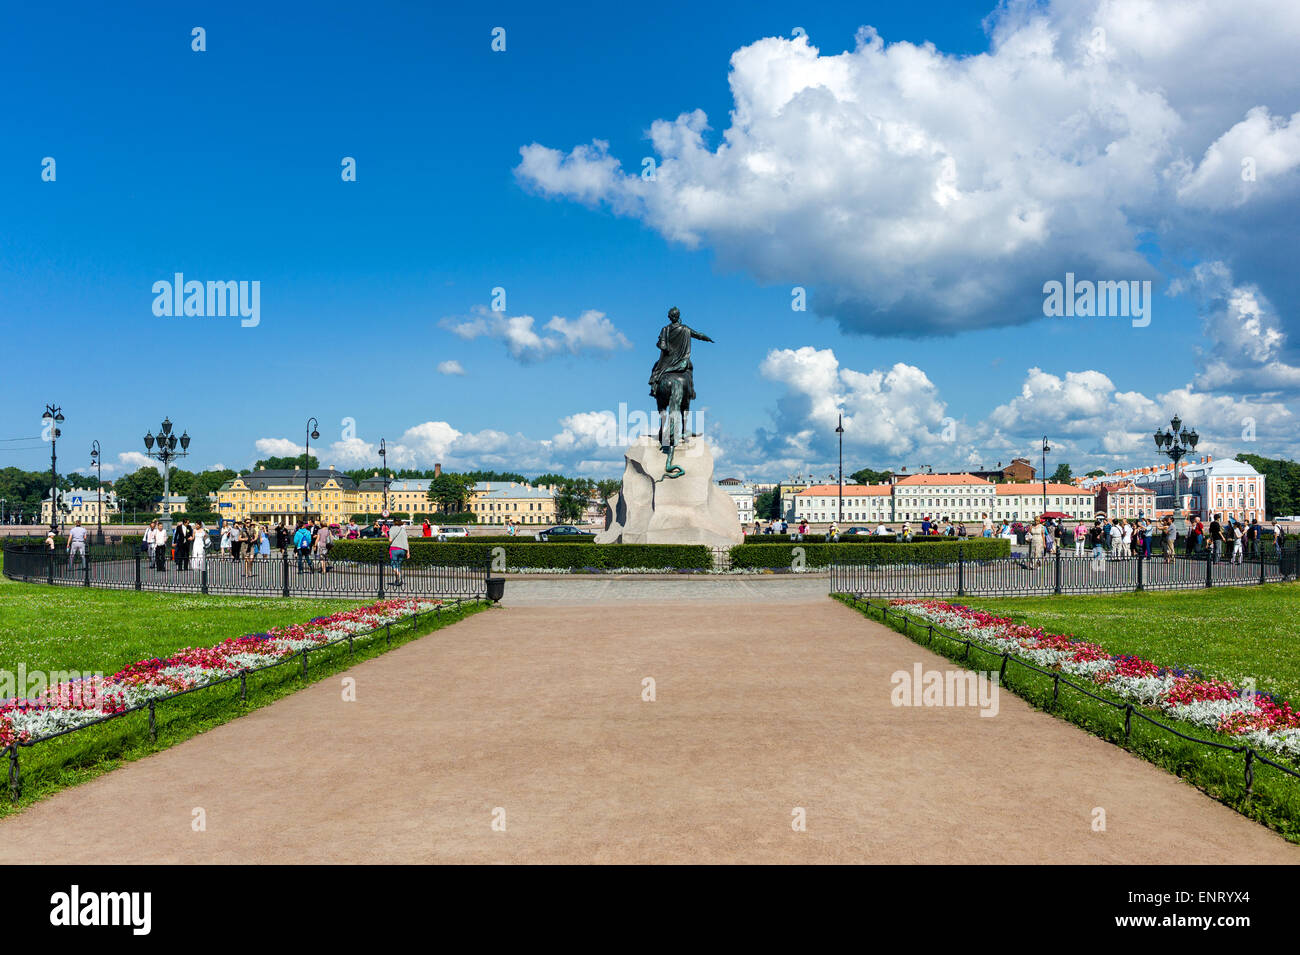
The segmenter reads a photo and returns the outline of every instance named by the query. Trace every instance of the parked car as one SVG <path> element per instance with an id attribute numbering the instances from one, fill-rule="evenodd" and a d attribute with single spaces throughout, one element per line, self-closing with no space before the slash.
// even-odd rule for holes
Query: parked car
<path id="1" fill-rule="evenodd" d="M 537 536 L 539 541 L 577 542 L 594 539 L 594 532 L 583 530 L 573 525 L 558 525 L 539 532 Z"/>
<path id="2" fill-rule="evenodd" d="M 843 534 L 855 536 L 861 535 L 866 536 L 873 536 L 875 532 L 871 529 L 866 527 L 853 527 L 846 530 Z"/>
<path id="3" fill-rule="evenodd" d="M 463 526 L 446 525 L 439 527 L 435 527 L 431 529 L 431 534 L 439 540 L 444 541 L 450 539 L 461 539 L 470 537 L 467 529 Z"/>

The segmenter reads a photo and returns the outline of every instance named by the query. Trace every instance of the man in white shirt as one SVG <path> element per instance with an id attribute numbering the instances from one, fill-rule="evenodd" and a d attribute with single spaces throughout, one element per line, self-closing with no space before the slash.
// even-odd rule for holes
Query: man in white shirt
<path id="1" fill-rule="evenodd" d="M 87 533 L 79 518 L 68 532 L 68 564 L 69 568 L 73 567 L 75 556 L 80 555 L 82 565 L 86 565 L 86 549 Z"/>

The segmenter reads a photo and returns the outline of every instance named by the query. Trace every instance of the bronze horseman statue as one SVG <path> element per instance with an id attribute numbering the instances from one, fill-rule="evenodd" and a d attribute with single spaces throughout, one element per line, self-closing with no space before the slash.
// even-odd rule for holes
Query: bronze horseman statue
<path id="1" fill-rule="evenodd" d="M 658 341 L 660 355 L 653 368 L 649 379 L 650 395 L 656 399 L 660 420 L 659 440 L 667 455 L 665 472 L 668 477 L 677 477 L 684 473 L 684 469 L 672 463 L 674 448 L 686 439 L 686 420 L 691 401 L 695 398 L 691 357 L 691 340 L 696 339 L 707 342 L 714 342 L 710 337 L 694 330 L 682 323 L 678 308 L 672 306 L 668 313 L 670 323 L 661 330 Z"/>

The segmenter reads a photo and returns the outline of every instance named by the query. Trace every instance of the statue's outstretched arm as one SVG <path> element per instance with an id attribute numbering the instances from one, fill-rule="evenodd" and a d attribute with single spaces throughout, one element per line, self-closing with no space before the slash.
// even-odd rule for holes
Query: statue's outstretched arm
<path id="1" fill-rule="evenodd" d="M 691 336 L 696 339 L 707 342 L 714 343 L 713 339 L 703 333 L 692 330 L 691 332 Z"/>

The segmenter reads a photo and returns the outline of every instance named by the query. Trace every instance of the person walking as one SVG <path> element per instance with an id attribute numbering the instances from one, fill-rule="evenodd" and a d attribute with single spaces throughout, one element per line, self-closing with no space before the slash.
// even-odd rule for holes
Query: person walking
<path id="1" fill-rule="evenodd" d="M 190 552 L 190 567 L 202 574 L 206 566 L 206 552 L 211 543 L 209 535 L 202 521 L 197 521 L 193 528 L 193 539 Z"/>
<path id="2" fill-rule="evenodd" d="M 1240 523 L 1233 522 L 1231 529 L 1232 556 L 1230 562 L 1236 564 L 1242 564 L 1245 546 L 1245 531 Z"/>
<path id="3" fill-rule="evenodd" d="M 229 522 L 223 521 L 221 527 L 219 541 L 220 556 L 224 558 L 230 556 L 231 542 L 231 528 Z"/>
<path id="4" fill-rule="evenodd" d="M 1074 529 L 1074 535 L 1075 557 L 1083 558 L 1087 534 L 1087 528 L 1081 518 L 1077 523 Z"/>
<path id="5" fill-rule="evenodd" d="M 144 532 L 143 540 L 147 553 L 148 561 L 148 565 L 152 567 L 154 563 L 154 549 L 155 545 L 154 538 L 154 532 L 157 522 L 152 520 Z"/>
<path id="6" fill-rule="evenodd" d="M 1209 528 L 1209 539 L 1213 554 L 1213 560 L 1216 564 L 1221 560 L 1223 545 L 1225 538 L 1222 524 L 1220 520 L 1220 515 L 1215 514 Z"/>
<path id="7" fill-rule="evenodd" d="M 1172 518 L 1166 518 L 1162 523 L 1162 528 L 1164 535 L 1164 563 L 1169 564 L 1174 562 L 1177 532 L 1176 526 Z"/>
<path id="8" fill-rule="evenodd" d="M 270 530 L 267 525 L 260 525 L 259 530 L 259 539 L 258 556 L 269 560 L 271 548 L 270 539 Z"/>
<path id="9" fill-rule="evenodd" d="M 239 549 L 239 557 L 243 564 L 241 577 L 254 577 L 254 569 L 253 562 L 256 556 L 257 542 L 255 527 L 249 517 L 237 526 L 237 541 Z"/>
<path id="10" fill-rule="evenodd" d="M 67 543 L 68 555 L 68 566 L 70 570 L 74 565 L 75 557 L 80 556 L 83 568 L 87 562 L 86 548 L 87 538 L 87 533 L 79 518 L 68 531 Z"/>
<path id="11" fill-rule="evenodd" d="M 326 573 L 330 570 L 327 559 L 328 553 L 332 540 L 332 535 L 328 525 L 322 524 L 320 527 L 314 542 L 317 557 L 320 563 L 322 573 Z"/>
<path id="12" fill-rule="evenodd" d="M 1273 525 L 1273 540 L 1274 546 L 1278 560 L 1280 561 L 1282 553 L 1285 537 L 1285 533 L 1279 521 L 1275 518 Z"/>
<path id="13" fill-rule="evenodd" d="M 308 572 L 314 572 L 311 554 L 311 546 L 312 540 L 311 533 L 305 523 L 299 525 L 293 537 L 293 544 L 297 559 L 297 571 L 300 575 L 303 571 L 304 560 L 306 563 Z"/>
<path id="14" fill-rule="evenodd" d="M 155 571 L 165 572 L 169 537 L 162 522 L 157 522 L 154 534 Z"/>
<path id="15" fill-rule="evenodd" d="M 396 583 L 392 586 L 403 587 L 403 575 L 402 566 L 409 553 L 410 547 L 407 528 L 399 518 L 395 521 L 388 531 L 390 564 L 396 575 Z"/>
<path id="16" fill-rule="evenodd" d="M 290 542 L 290 535 L 287 526 L 283 520 L 276 525 L 276 547 L 281 553 L 282 560 L 285 556 Z"/>

